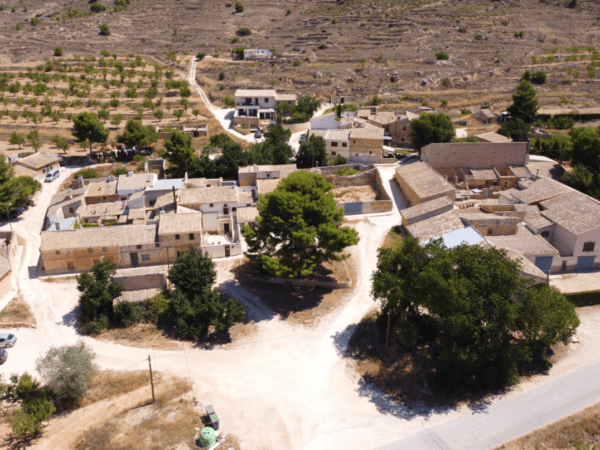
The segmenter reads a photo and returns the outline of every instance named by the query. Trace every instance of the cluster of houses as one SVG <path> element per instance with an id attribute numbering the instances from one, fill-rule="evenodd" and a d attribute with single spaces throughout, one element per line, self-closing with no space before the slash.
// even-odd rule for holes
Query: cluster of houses
<path id="1" fill-rule="evenodd" d="M 424 242 L 441 237 L 447 245 L 457 245 L 463 242 L 506 249 L 510 257 L 522 261 L 524 274 L 542 281 L 551 273 L 586 271 L 600 268 L 600 211 L 600 202 L 540 173 L 534 162 L 530 161 L 529 143 L 454 143 L 450 144 L 434 144 L 424 147 L 419 161 L 399 166 L 395 173 L 395 179 L 410 207 L 402 211 L 402 222 L 407 234 Z"/>

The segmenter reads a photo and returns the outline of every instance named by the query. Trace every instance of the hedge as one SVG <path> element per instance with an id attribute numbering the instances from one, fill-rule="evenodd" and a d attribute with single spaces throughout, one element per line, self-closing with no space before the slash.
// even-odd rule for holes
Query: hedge
<path id="1" fill-rule="evenodd" d="M 540 114 L 536 117 L 544 122 L 552 118 L 554 119 L 566 117 L 572 118 L 576 121 L 585 121 L 600 120 L 600 113 L 591 113 L 587 114 L 573 113 L 566 114 L 557 114 L 553 115 L 549 114 Z"/>
<path id="2" fill-rule="evenodd" d="M 590 306 L 600 304 L 600 291 L 591 291 L 589 292 L 575 293 L 569 294 L 565 294 L 565 295 L 569 301 L 578 307 L 586 306 Z"/>

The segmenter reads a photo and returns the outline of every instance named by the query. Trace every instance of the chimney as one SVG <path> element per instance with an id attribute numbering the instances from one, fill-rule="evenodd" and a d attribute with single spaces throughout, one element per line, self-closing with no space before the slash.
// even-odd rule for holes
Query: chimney
<path id="1" fill-rule="evenodd" d="M 148 161 L 146 160 L 145 159 L 144 168 L 144 173 L 148 173 L 149 171 Z"/>
<path id="2" fill-rule="evenodd" d="M 133 177 L 134 175 L 133 171 L 129 170 L 131 171 L 128 171 L 127 176 L 128 177 Z"/>
<path id="3" fill-rule="evenodd" d="M 177 199 L 175 186 L 172 186 L 172 190 L 173 194 L 175 209 L 175 213 L 177 213 L 178 206 L 177 205 Z"/>
<path id="4" fill-rule="evenodd" d="M 84 186 L 84 180 L 82 176 L 80 174 L 77 178 L 78 183 L 78 187 L 81 188 L 85 187 Z"/>
<path id="5" fill-rule="evenodd" d="M 115 181 L 115 177 L 111 175 L 110 175 L 107 180 L 108 183 L 114 182 Z"/>
<path id="6" fill-rule="evenodd" d="M 188 179 L 188 172 L 186 171 L 184 175 L 184 183 L 187 183 Z"/>
<path id="7" fill-rule="evenodd" d="M 539 173 L 540 169 L 538 167 L 536 173 L 536 178 L 539 178 Z"/>
<path id="8" fill-rule="evenodd" d="M 58 222 L 55 222 L 55 225 L 56 231 L 60 231 L 61 230 L 60 226 L 60 222 L 56 221 Z"/>

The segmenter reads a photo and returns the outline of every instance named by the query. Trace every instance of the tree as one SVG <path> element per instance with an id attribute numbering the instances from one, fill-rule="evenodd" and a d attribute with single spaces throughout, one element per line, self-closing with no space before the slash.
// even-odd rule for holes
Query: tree
<path id="1" fill-rule="evenodd" d="M 594 171 L 598 169 L 600 153 L 600 138 L 596 129 L 589 127 L 578 127 L 572 128 L 569 133 L 573 147 L 573 164 L 581 164 L 590 168 Z"/>
<path id="2" fill-rule="evenodd" d="M 173 111 L 173 115 L 176 117 L 177 117 L 178 122 L 180 120 L 184 113 L 184 110 L 182 109 L 177 109 Z"/>
<path id="3" fill-rule="evenodd" d="M 113 300 L 119 296 L 123 290 L 123 286 L 117 284 L 113 282 L 113 278 L 116 273 L 116 266 L 111 260 L 102 260 L 94 265 L 90 271 L 84 271 L 81 275 L 77 276 L 78 289 L 81 293 L 79 298 L 81 330 L 85 333 L 92 334 L 96 334 L 108 325 L 108 321 L 113 319 L 114 315 L 113 306 Z"/>
<path id="4" fill-rule="evenodd" d="M 238 1 L 237 1 L 234 6 L 236 12 L 240 13 L 244 11 L 244 7 L 242 3 Z"/>
<path id="5" fill-rule="evenodd" d="M 41 184 L 36 180 L 30 177 L 25 176 L 21 177 L 14 177 L 14 171 L 4 155 L 0 155 L 0 212 L 5 211 L 7 207 L 13 208 L 26 206 L 29 203 L 35 192 L 41 188 Z"/>
<path id="6" fill-rule="evenodd" d="M 455 136 L 455 129 L 451 119 L 448 115 L 441 112 L 434 114 L 422 114 L 419 118 L 411 120 L 410 131 L 412 142 L 415 148 L 420 149 L 425 146 L 432 143 L 443 143 L 452 142 Z"/>
<path id="7" fill-rule="evenodd" d="M 25 143 L 25 138 L 22 134 L 15 131 L 13 131 L 13 132 L 10 136 L 9 141 L 10 145 L 18 145 L 20 150 L 21 146 Z"/>
<path id="8" fill-rule="evenodd" d="M 196 119 L 197 117 L 200 113 L 199 109 L 193 109 L 191 113 L 195 116 Z"/>
<path id="9" fill-rule="evenodd" d="M 121 114 L 117 114 L 113 115 L 110 121 L 111 124 L 117 127 L 117 129 L 118 129 L 123 119 L 123 115 Z"/>
<path id="10" fill-rule="evenodd" d="M 146 147 L 156 142 L 158 138 L 158 133 L 155 127 L 151 125 L 144 126 L 140 120 L 130 119 L 127 122 L 123 133 L 117 136 L 117 141 L 124 144 L 129 148 L 133 147 L 140 148 Z"/>
<path id="11" fill-rule="evenodd" d="M 502 124 L 502 125 L 498 131 L 499 134 L 509 137 L 516 142 L 524 142 L 528 140 L 530 136 L 530 132 L 531 126 L 523 121 L 522 119 L 518 118 L 516 119 L 510 120 Z"/>
<path id="12" fill-rule="evenodd" d="M 251 150 L 254 159 L 253 164 L 286 164 L 290 163 L 295 151 L 288 143 L 291 136 L 291 131 L 284 129 L 281 124 L 271 124 L 268 128 L 264 135 L 264 141 L 253 146 Z"/>
<path id="13" fill-rule="evenodd" d="M 111 35 L 110 34 L 110 30 L 109 27 L 106 23 L 102 23 L 99 27 L 100 31 L 100 35 L 107 36 Z"/>
<path id="14" fill-rule="evenodd" d="M 105 143 L 109 137 L 109 132 L 100 121 L 96 114 L 88 112 L 82 112 L 72 117 L 73 125 L 72 135 L 80 142 L 89 141 L 90 155 L 92 154 L 92 147 L 93 143 Z"/>
<path id="15" fill-rule="evenodd" d="M 299 97 L 294 111 L 303 114 L 308 121 L 320 107 L 322 102 L 316 98 L 311 96 Z"/>
<path id="16" fill-rule="evenodd" d="M 133 87 L 129 87 L 125 92 L 125 96 L 133 100 L 135 98 L 137 98 L 138 94 L 136 89 Z"/>
<path id="17" fill-rule="evenodd" d="M 519 118 L 529 124 L 534 122 L 537 115 L 538 106 L 537 93 L 530 82 L 524 79 L 522 79 L 518 84 L 515 92 L 512 96 L 513 104 L 509 106 L 508 111 L 512 116 L 514 118 Z"/>
<path id="18" fill-rule="evenodd" d="M 258 201 L 259 215 L 256 226 L 243 226 L 243 233 L 248 246 L 247 257 L 260 263 L 267 272 L 274 276 L 290 278 L 300 276 L 308 276 L 324 261 L 346 259 L 340 253 L 347 247 L 356 244 L 359 239 L 356 231 L 348 227 L 341 227 L 344 211 L 336 208 L 336 202 L 331 191 L 332 187 L 322 175 L 305 171 L 297 171 L 282 180 L 274 192 L 267 194 Z"/>
<path id="19" fill-rule="evenodd" d="M 160 123 L 164 117 L 164 110 L 160 109 L 161 108 L 156 108 L 153 112 L 154 117 L 156 117 L 159 121 Z"/>
<path id="20" fill-rule="evenodd" d="M 194 153 L 191 137 L 185 132 L 177 130 L 173 130 L 170 135 L 165 141 L 166 157 L 172 167 L 173 172 L 178 175 L 183 175 L 186 170 L 187 172 L 187 164 Z"/>
<path id="21" fill-rule="evenodd" d="M 58 399 L 70 399 L 75 400 L 80 398 L 90 389 L 96 368 L 94 363 L 95 355 L 90 347 L 81 340 L 76 344 L 71 346 L 67 345 L 60 347 L 51 347 L 45 355 L 37 360 L 35 369 L 39 372 L 42 379 Z"/>
<path id="22" fill-rule="evenodd" d="M 311 135 L 308 139 L 300 144 L 300 148 L 295 158 L 296 165 L 300 168 L 309 168 L 317 166 L 322 167 L 327 164 L 327 153 L 325 140 L 319 136 Z"/>
<path id="23" fill-rule="evenodd" d="M 55 47 L 54 52 L 54 56 L 59 57 L 63 56 L 63 51 L 61 47 Z"/>
<path id="24" fill-rule="evenodd" d="M 377 269 L 373 275 L 372 296 L 382 302 L 382 309 L 377 321 L 383 331 L 390 320 L 390 334 L 405 350 L 426 346 L 430 349 L 432 360 L 437 362 L 436 372 L 436 384 L 448 390 L 458 389 L 468 381 L 484 389 L 498 389 L 514 384 L 518 379 L 519 368 L 539 357 L 539 347 L 567 341 L 579 323 L 573 306 L 561 293 L 546 285 L 537 285 L 519 276 L 520 264 L 510 259 L 504 250 L 494 248 L 488 249 L 464 244 L 451 249 L 446 248 L 440 239 L 422 246 L 414 238 L 407 238 L 398 249 L 379 249 Z"/>
<path id="25" fill-rule="evenodd" d="M 213 167 L 204 161 L 204 165 L 206 169 L 214 167 L 215 173 L 215 176 L 221 176 L 226 179 L 237 179 L 239 167 L 243 167 L 255 163 L 259 163 L 253 156 L 252 151 L 248 152 L 239 144 L 234 141 L 230 136 L 225 133 L 221 133 L 210 137 L 210 145 L 214 147 L 222 148 L 221 156 L 215 162 Z"/>
<path id="26" fill-rule="evenodd" d="M 214 263 L 208 255 L 204 256 L 197 248 L 191 246 L 188 250 L 180 253 L 177 260 L 169 270 L 168 278 L 175 288 L 170 299 L 170 314 L 175 328 L 180 336 L 186 339 L 200 339 L 206 336 L 211 326 L 217 331 L 226 330 L 236 323 L 241 322 L 244 317 L 244 307 L 238 304 L 236 299 L 230 299 L 222 303 L 218 291 L 212 288 L 216 278 Z"/>
<path id="27" fill-rule="evenodd" d="M 62 150 L 66 155 L 66 153 L 70 146 L 68 140 L 58 135 L 54 135 L 51 140 L 58 149 Z"/>
<path id="28" fill-rule="evenodd" d="M 27 140 L 28 140 L 32 147 L 36 152 L 40 149 L 41 145 L 41 138 L 37 129 L 34 129 L 29 132 L 26 136 Z"/>
<path id="29" fill-rule="evenodd" d="M 103 120 L 103 123 L 106 123 L 106 119 L 107 121 L 110 117 L 110 115 L 108 107 L 104 106 L 98 110 L 98 118 Z"/>
<path id="30" fill-rule="evenodd" d="M 199 52 L 196 56 L 196 58 L 200 61 L 201 61 L 205 58 L 206 54 L 205 52 Z"/>

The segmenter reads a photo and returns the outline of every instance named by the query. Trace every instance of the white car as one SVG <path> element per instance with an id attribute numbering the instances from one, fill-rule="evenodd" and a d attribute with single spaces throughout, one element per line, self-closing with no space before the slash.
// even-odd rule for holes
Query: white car
<path id="1" fill-rule="evenodd" d="M 1 334 L 0 335 L 0 348 L 4 348 L 13 347 L 18 339 L 12 334 L 7 333 L 3 333 Z"/>
<path id="2" fill-rule="evenodd" d="M 60 175 L 59 170 L 57 169 L 52 169 L 47 172 L 45 179 L 46 182 L 51 182 L 58 178 Z"/>

